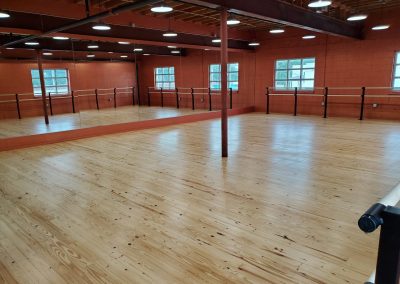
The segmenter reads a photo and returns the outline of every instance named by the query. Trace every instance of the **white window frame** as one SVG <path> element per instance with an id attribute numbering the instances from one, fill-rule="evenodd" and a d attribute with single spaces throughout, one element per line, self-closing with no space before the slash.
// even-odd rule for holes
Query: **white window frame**
<path id="1" fill-rule="evenodd" d="M 50 94 L 55 96 L 59 95 L 60 96 L 66 95 L 70 93 L 70 81 L 69 70 L 66 68 L 47 68 L 43 70 L 45 83 L 46 95 Z M 37 78 L 35 77 L 34 79 L 33 71 L 37 71 L 38 73 L 38 69 L 31 69 L 31 78 L 34 96 L 40 96 L 42 95 L 40 79 L 40 74 Z M 58 84 L 57 79 L 65 79 L 67 80 L 67 84 Z M 57 71 L 61 71 L 59 70 L 65 71 L 66 76 L 59 76 L 57 75 Z M 54 71 L 54 76 L 49 77 L 45 74 L 50 71 Z M 46 85 L 46 80 L 52 80 L 54 83 L 54 85 Z M 34 83 L 35 82 L 39 84 L 36 87 Z M 61 88 L 64 89 L 66 88 L 66 91 L 60 90 Z M 52 90 L 55 89 L 55 91 Z"/>
<path id="2" fill-rule="evenodd" d="M 233 91 L 238 91 L 239 89 L 239 72 L 240 66 L 238 62 L 234 62 L 232 63 L 228 63 L 227 68 L 227 79 L 228 77 L 227 84 L 227 89 L 232 88 Z M 216 91 L 217 91 L 221 90 L 221 87 L 217 88 L 212 87 L 212 83 L 219 83 L 219 86 L 221 86 L 221 68 L 220 64 L 210 64 L 209 67 L 209 86 L 211 90 Z M 230 74 L 234 74 L 237 73 L 237 80 L 230 80 Z M 232 66 L 233 65 L 237 65 L 237 71 L 230 71 L 230 66 Z M 213 80 L 212 77 L 213 74 L 219 74 L 219 80 Z M 212 71 L 212 66 L 219 66 L 219 71 Z M 233 83 L 237 83 L 237 87 L 231 87 L 232 82 Z"/>
<path id="3" fill-rule="evenodd" d="M 162 67 L 155 67 L 154 70 L 154 88 L 158 90 L 162 89 L 165 90 L 175 90 L 176 86 L 175 77 L 175 67 L 173 66 L 166 66 Z M 159 78 L 156 76 L 160 76 L 163 78 L 160 80 L 156 79 Z M 168 79 L 164 80 L 164 76 L 168 76 Z M 158 70 L 161 70 L 161 73 L 158 73 Z M 171 77 L 172 75 L 172 79 L 171 81 Z"/>
<path id="4" fill-rule="evenodd" d="M 400 92 L 400 85 L 396 87 L 395 85 L 395 81 L 398 80 L 400 80 L 400 51 L 399 51 L 395 52 L 393 67 L 392 85 L 392 89 L 395 91 Z M 398 75 L 396 72 L 397 67 L 399 70 Z"/>
<path id="5" fill-rule="evenodd" d="M 274 86 L 275 90 L 284 91 L 294 90 L 296 87 L 290 87 L 290 82 L 294 82 L 299 81 L 298 91 L 313 91 L 315 87 L 315 79 L 316 61 L 316 57 L 307 57 L 305 58 L 298 58 L 282 59 L 278 59 L 275 61 L 274 74 Z M 314 59 L 314 67 L 310 68 L 303 68 L 303 60 L 309 60 Z M 289 61 L 301 60 L 299 68 L 289 68 Z M 314 72 L 313 78 L 304 78 L 303 70 L 313 70 Z M 295 79 L 290 79 L 289 75 L 291 71 L 300 71 L 300 77 Z M 277 72 L 283 72 L 286 71 L 286 79 L 277 79 Z M 283 61 L 287 61 L 286 68 L 278 68 L 278 63 Z M 311 87 L 303 87 L 303 81 L 313 82 Z M 285 82 L 286 87 L 278 87 L 277 82 Z"/>

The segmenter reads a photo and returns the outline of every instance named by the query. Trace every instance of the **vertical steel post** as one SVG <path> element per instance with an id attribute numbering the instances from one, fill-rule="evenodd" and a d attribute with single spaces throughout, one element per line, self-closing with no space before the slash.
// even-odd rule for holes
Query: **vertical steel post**
<path id="1" fill-rule="evenodd" d="M 46 125 L 50 124 L 49 123 L 49 121 L 47 107 L 46 93 L 44 75 L 42 63 L 42 50 L 37 50 L 37 57 L 39 74 L 40 78 L 41 88 L 42 101 L 43 107 L 43 111 Z"/>
<path id="2" fill-rule="evenodd" d="M 231 87 L 229 90 L 230 102 L 230 109 L 234 108 L 233 107 L 233 103 L 232 96 L 233 92 Z"/>
<path id="3" fill-rule="evenodd" d="M 98 89 L 95 89 L 95 94 L 96 104 L 97 110 L 99 110 L 99 106 L 98 93 Z"/>
<path id="4" fill-rule="evenodd" d="M 220 26 L 221 42 L 221 50 L 220 48 L 221 56 L 221 143 L 222 157 L 228 157 L 228 124 L 227 99 L 227 73 L 228 51 L 228 37 L 227 20 L 228 16 L 227 9 L 223 8 L 221 12 L 220 20 L 221 20 Z"/>
<path id="5" fill-rule="evenodd" d="M 266 114 L 269 114 L 270 98 L 270 91 L 268 86 L 266 89 Z"/>
<path id="6" fill-rule="evenodd" d="M 18 118 L 21 119 L 20 104 L 19 99 L 19 95 L 17 94 L 15 94 L 16 98 L 16 102 L 17 110 Z"/>
<path id="7" fill-rule="evenodd" d="M 212 111 L 212 99 L 211 92 L 211 88 L 208 88 L 208 92 L 209 104 L 209 111 Z"/>
<path id="8" fill-rule="evenodd" d="M 194 90 L 195 89 L 191 88 L 191 94 L 192 106 L 192 110 L 195 110 L 195 101 L 194 94 Z"/>
<path id="9" fill-rule="evenodd" d="M 327 118 L 328 101 L 328 87 L 325 87 L 324 96 L 324 116 L 322 117 Z"/>
<path id="10" fill-rule="evenodd" d="M 75 102 L 74 91 L 71 91 L 72 108 L 74 114 L 76 112 L 75 109 Z"/>
<path id="11" fill-rule="evenodd" d="M 164 99 L 163 92 L 163 88 L 160 88 L 161 102 L 161 106 L 164 107 Z"/>
<path id="12" fill-rule="evenodd" d="M 297 94 L 298 90 L 297 92 L 297 87 L 295 87 L 294 96 L 294 116 L 297 116 L 297 110 L 298 98 Z"/>
<path id="13" fill-rule="evenodd" d="M 49 101 L 50 113 L 52 117 L 53 115 L 52 100 L 52 99 L 50 91 L 48 95 L 49 97 Z"/>
<path id="14" fill-rule="evenodd" d="M 361 101 L 360 112 L 360 116 L 359 120 L 363 120 L 364 118 L 364 109 L 365 99 L 366 87 L 362 87 Z"/>
<path id="15" fill-rule="evenodd" d="M 114 108 L 117 108 L 117 99 L 116 101 L 117 97 L 117 94 L 116 89 L 115 87 L 113 91 L 114 103 Z"/>

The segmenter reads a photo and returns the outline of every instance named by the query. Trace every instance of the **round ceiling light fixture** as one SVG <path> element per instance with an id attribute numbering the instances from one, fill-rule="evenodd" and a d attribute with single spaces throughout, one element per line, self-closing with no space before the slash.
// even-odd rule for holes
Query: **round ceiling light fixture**
<path id="1" fill-rule="evenodd" d="M 167 13 L 173 11 L 173 8 L 167 5 L 163 2 L 162 2 L 156 6 L 152 7 L 151 10 L 152 12 L 157 13 Z"/>
<path id="2" fill-rule="evenodd" d="M 332 3 L 332 1 L 326 0 L 313 0 L 315 1 L 310 1 L 310 4 L 309 2 L 308 7 L 313 8 L 320 8 L 330 6 Z"/>
<path id="3" fill-rule="evenodd" d="M 112 28 L 108 25 L 106 24 L 99 22 L 101 23 L 94 24 L 92 27 L 92 29 L 97 30 L 104 31 L 109 30 Z"/>
<path id="4" fill-rule="evenodd" d="M 371 28 L 371 29 L 376 31 L 380 30 L 384 30 L 389 29 L 390 25 L 378 25 Z"/>
<path id="5" fill-rule="evenodd" d="M 272 34 L 278 34 L 283 33 L 286 31 L 283 29 L 271 29 L 269 32 Z"/>
<path id="6" fill-rule="evenodd" d="M 358 21 L 365 20 L 368 16 L 365 14 L 355 14 L 347 18 L 347 21 Z"/>
<path id="7" fill-rule="evenodd" d="M 306 35 L 301 38 L 305 39 L 314 39 L 317 37 L 314 35 Z"/>

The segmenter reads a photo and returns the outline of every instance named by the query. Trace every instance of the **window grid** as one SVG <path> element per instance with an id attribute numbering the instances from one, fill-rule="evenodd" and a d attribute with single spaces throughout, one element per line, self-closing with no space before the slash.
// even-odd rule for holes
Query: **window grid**
<path id="1" fill-rule="evenodd" d="M 59 95 L 64 95 L 69 94 L 69 77 L 67 69 L 44 69 L 43 71 L 45 84 L 46 94 Z M 41 87 L 39 71 L 38 69 L 32 69 L 31 72 L 32 82 L 34 94 L 35 96 L 39 96 L 42 94 Z"/>
<path id="2" fill-rule="evenodd" d="M 314 90 L 315 68 L 315 58 L 299 58 L 297 59 L 293 59 L 277 60 L 275 66 L 275 89 L 282 90 L 292 90 L 296 88 L 296 87 L 300 90 Z"/>
<path id="3" fill-rule="evenodd" d="M 233 88 L 231 89 L 237 91 L 239 86 L 239 63 L 229 63 L 227 67 L 228 88 Z M 221 68 L 220 64 L 211 64 L 209 68 L 209 75 L 210 73 L 209 81 L 209 85 L 211 90 L 220 90 L 221 88 Z"/>
<path id="4" fill-rule="evenodd" d="M 397 52 L 395 56 L 394 66 L 393 79 L 393 89 L 400 91 L 400 52 Z"/>
<path id="5" fill-rule="evenodd" d="M 174 90 L 175 88 L 175 78 L 174 67 L 158 67 L 154 69 L 154 74 L 155 88 L 157 89 Z"/>

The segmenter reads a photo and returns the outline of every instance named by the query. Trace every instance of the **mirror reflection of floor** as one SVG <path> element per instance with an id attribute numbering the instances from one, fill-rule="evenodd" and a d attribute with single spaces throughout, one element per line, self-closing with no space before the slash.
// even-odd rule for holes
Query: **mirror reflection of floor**
<path id="1" fill-rule="evenodd" d="M 189 115 L 197 113 L 203 113 L 209 111 L 204 109 L 195 110 L 187 109 L 180 109 L 169 107 L 165 107 L 129 106 L 126 106 L 115 109 L 85 110 L 75 114 L 71 113 L 49 116 L 50 123 L 46 126 L 43 117 L 31 117 L 19 119 L 12 119 L 0 120 L 0 138 L 12 137 L 70 130 L 105 125 L 157 119 Z"/>

